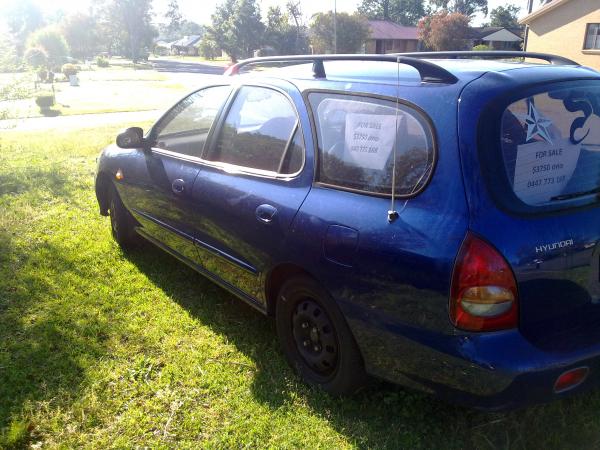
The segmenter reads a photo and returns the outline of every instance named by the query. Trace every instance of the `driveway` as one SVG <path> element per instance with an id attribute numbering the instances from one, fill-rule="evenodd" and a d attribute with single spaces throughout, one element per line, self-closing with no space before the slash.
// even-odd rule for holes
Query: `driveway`
<path id="1" fill-rule="evenodd" d="M 181 61 L 165 59 L 154 59 L 150 61 L 152 64 L 154 69 L 159 72 L 193 73 L 216 75 L 221 75 L 225 72 L 225 67 L 221 65 L 191 61 Z"/>

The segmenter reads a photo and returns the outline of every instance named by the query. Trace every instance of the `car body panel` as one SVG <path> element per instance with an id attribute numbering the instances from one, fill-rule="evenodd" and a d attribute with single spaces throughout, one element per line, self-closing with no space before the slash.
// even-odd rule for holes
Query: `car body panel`
<path id="1" fill-rule="evenodd" d="M 297 176 L 278 178 L 228 169 L 205 161 L 189 161 L 137 150 L 106 149 L 99 161 L 99 172 L 113 176 L 121 168 L 126 178 L 115 183 L 124 202 L 140 224 L 143 235 L 265 313 L 272 311 L 269 275 L 282 266 L 292 266 L 313 277 L 335 299 L 353 333 L 369 373 L 385 379 L 443 395 L 455 401 L 486 408 L 498 408 L 551 399 L 554 380 L 563 370 L 585 364 L 594 372 L 585 388 L 600 383 L 600 315 L 598 266 L 600 259 L 600 210 L 597 203 L 558 213 L 524 216 L 503 210 L 493 198 L 480 164 L 480 119 L 489 105 L 534 86 L 578 79 L 600 79 L 598 72 L 578 67 L 480 61 L 435 61 L 458 77 L 455 84 L 420 83 L 409 71 L 394 79 L 400 71 L 373 65 L 373 83 L 357 63 L 339 64 L 328 80 L 293 75 L 302 66 L 228 78 L 232 85 L 263 85 L 286 92 L 296 108 L 306 148 L 304 168 Z M 418 195 L 392 202 L 389 196 L 367 194 L 321 185 L 316 178 L 318 155 L 315 119 L 308 100 L 310 93 L 322 91 L 364 95 L 398 100 L 423 112 L 431 123 L 436 146 L 436 162 L 430 182 Z M 448 315 L 448 304 L 455 259 L 468 232 L 478 235 L 495 247 L 509 263 L 517 280 L 521 305 L 520 328 L 486 333 L 466 332 L 453 327 Z M 174 176 L 192 184 L 185 197 L 168 192 Z M 542 255 L 535 248 L 572 238 L 573 246 L 567 250 L 555 249 Z M 259 216 L 266 210 L 275 220 L 263 223 Z M 397 220 L 388 221 L 388 210 L 398 211 Z"/>

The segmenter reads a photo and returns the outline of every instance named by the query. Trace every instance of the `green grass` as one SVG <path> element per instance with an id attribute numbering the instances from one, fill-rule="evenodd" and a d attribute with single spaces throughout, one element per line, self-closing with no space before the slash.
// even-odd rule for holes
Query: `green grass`
<path id="1" fill-rule="evenodd" d="M 302 384 L 287 366 L 278 347 L 273 323 L 169 256 L 149 246 L 125 255 L 110 238 L 108 219 L 98 215 L 93 190 L 94 160 L 100 148 L 113 140 L 117 128 L 31 134 L 4 131 L 0 137 L 0 448 L 133 448 L 461 448 L 598 448 L 600 444 L 600 395 L 596 392 L 569 400 L 509 413 L 482 413 L 447 405 L 431 397 L 377 382 L 355 396 L 343 399 L 333 398 Z"/>

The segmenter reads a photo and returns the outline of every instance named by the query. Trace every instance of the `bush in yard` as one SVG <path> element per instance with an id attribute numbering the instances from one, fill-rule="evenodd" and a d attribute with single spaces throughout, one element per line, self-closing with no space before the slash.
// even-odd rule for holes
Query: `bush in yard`
<path id="1" fill-rule="evenodd" d="M 64 64 L 61 69 L 61 71 L 68 79 L 71 75 L 75 75 L 79 72 L 80 68 L 77 65 L 68 63 L 69 64 Z"/>
<path id="2" fill-rule="evenodd" d="M 46 52 L 43 48 L 37 47 L 31 47 L 25 52 L 24 59 L 27 64 L 33 68 L 39 68 L 46 67 L 48 60 L 48 56 Z"/>
<path id="3" fill-rule="evenodd" d="M 490 46 L 482 44 L 478 45 L 473 47 L 473 51 L 491 51 L 492 49 Z"/>
<path id="4" fill-rule="evenodd" d="M 68 55 L 69 51 L 68 46 L 65 39 L 56 27 L 50 26 L 37 30 L 31 34 L 27 41 L 29 47 L 35 47 L 43 49 L 46 52 L 49 66 L 53 67 L 60 66 Z"/>
<path id="5" fill-rule="evenodd" d="M 109 67 L 109 60 L 101 56 L 98 56 L 96 59 L 96 63 L 98 67 Z"/>
<path id="6" fill-rule="evenodd" d="M 221 52 L 216 42 L 207 35 L 205 34 L 200 42 L 199 47 L 199 51 L 200 55 L 207 59 L 212 60 L 221 55 Z"/>
<path id="7" fill-rule="evenodd" d="M 39 109 L 46 109 L 52 107 L 55 103 L 55 97 L 53 92 L 42 92 L 37 95 L 35 100 L 36 104 L 41 108 Z"/>

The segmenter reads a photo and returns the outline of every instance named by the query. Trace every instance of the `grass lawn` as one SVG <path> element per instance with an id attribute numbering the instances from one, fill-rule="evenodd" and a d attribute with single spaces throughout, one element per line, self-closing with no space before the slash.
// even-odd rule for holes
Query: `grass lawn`
<path id="1" fill-rule="evenodd" d="M 378 382 L 349 399 L 333 398 L 302 384 L 287 366 L 278 347 L 273 323 L 164 253 L 149 246 L 125 255 L 111 239 L 108 219 L 98 215 L 93 189 L 95 158 L 100 148 L 113 140 L 118 128 L 28 134 L 13 131 L 0 134 L 0 448 L 133 448 L 445 448 L 598 448 L 600 444 L 600 394 L 595 392 L 569 400 L 509 413 L 483 413 L 446 405 L 437 399 Z"/>
<path id="2" fill-rule="evenodd" d="M 96 113 L 138 111 L 164 109 L 170 106 L 200 82 L 202 75 L 196 75 L 194 84 L 192 77 L 160 73 L 153 70 L 136 70 L 110 67 L 105 69 L 82 71 L 78 74 L 80 85 L 75 87 L 64 81 L 54 83 L 56 105 L 44 115 L 37 106 L 33 97 L 9 102 L 0 100 L 0 112 L 7 109 L 9 118 L 39 117 L 46 115 L 72 115 Z M 0 89 L 3 84 L 13 83 L 20 79 L 27 80 L 24 85 L 33 92 L 33 74 L 0 75 Z M 39 91 L 51 91 L 52 87 L 48 82 L 39 86 Z"/>

